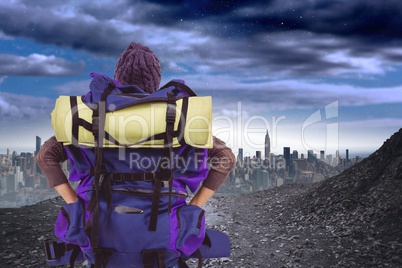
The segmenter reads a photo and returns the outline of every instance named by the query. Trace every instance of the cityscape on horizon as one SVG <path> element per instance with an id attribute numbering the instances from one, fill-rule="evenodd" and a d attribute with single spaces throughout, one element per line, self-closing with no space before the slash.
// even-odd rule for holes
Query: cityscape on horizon
<path id="1" fill-rule="evenodd" d="M 42 138 L 36 135 L 36 140 L 31 139 L 36 142 L 32 142 L 32 149 L 26 149 L 29 147 L 25 146 L 22 148 L 17 148 L 19 147 L 12 144 L 5 146 L 0 146 L 0 155 L 6 155 L 7 151 L 19 153 L 33 153 L 37 151 L 40 147 L 38 149 L 38 138 L 39 140 L 39 146 L 41 146 Z M 346 156 L 346 150 L 348 151 L 348 155 L 352 157 L 358 156 L 365 157 L 374 152 L 377 148 L 373 150 L 360 151 L 356 151 L 352 149 L 346 148 L 343 150 L 336 150 L 328 152 L 325 152 L 325 154 L 331 154 L 333 155 L 338 154 L 343 157 Z M 251 157 L 255 156 L 257 151 L 260 151 L 260 149 L 253 149 L 255 150 L 250 149 L 246 150 L 245 148 L 234 148 L 229 146 L 234 152 L 238 149 L 243 149 L 245 155 L 247 155 Z M 281 148 L 278 147 L 275 151 L 269 151 L 278 155 L 283 153 L 283 148 L 289 146 L 285 146 Z M 300 153 L 307 153 L 310 149 L 306 149 L 302 150 L 298 149 L 294 149 Z M 314 153 L 321 153 L 322 150 L 318 150 Z M 265 147 L 266 145 L 266 139 L 262 145 Z M 269 137 L 268 130 L 267 132 Z"/>
<path id="2" fill-rule="evenodd" d="M 256 150 L 253 156 L 245 154 L 243 148 L 238 148 L 236 166 L 229 175 L 221 191 L 226 192 L 251 192 L 280 186 L 284 184 L 295 183 L 311 183 L 321 181 L 337 174 L 362 160 L 364 156 L 351 156 L 347 148 L 343 157 L 338 150 L 335 154 L 326 154 L 322 149 L 318 154 L 309 149 L 307 152 L 300 152 L 289 147 L 283 147 L 283 152 L 276 154 L 271 152 L 271 142 L 269 134 L 267 129 L 265 136 L 264 145 L 264 151 Z M 35 157 L 41 148 L 42 142 L 42 138 L 36 135 L 34 152 L 24 152 L 18 153 L 11 148 L 7 148 L 6 154 L 0 154 L 0 207 L 28 205 L 49 198 L 57 196 L 56 192 L 47 185 L 47 182 L 36 162 Z M 69 170 L 68 160 L 62 163 L 62 168 L 68 178 Z"/>

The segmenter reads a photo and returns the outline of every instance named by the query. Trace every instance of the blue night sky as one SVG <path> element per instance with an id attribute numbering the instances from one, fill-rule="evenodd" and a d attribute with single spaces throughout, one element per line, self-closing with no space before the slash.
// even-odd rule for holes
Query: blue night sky
<path id="1" fill-rule="evenodd" d="M 133 41 L 149 46 L 160 59 L 162 68 L 162 85 L 174 78 L 182 78 L 199 95 L 212 95 L 214 107 L 214 134 L 227 142 L 234 152 L 243 147 L 245 152 L 253 156 L 256 150 L 263 150 L 264 137 L 267 129 L 271 138 L 271 151 L 281 154 L 285 145 L 304 154 L 308 150 L 325 150 L 327 155 L 339 150 L 342 155 L 347 147 L 352 155 L 370 153 L 380 147 L 385 140 L 402 127 L 402 1 L 353 0 L 241 1 L 154 1 L 104 0 L 100 1 L 50 0 L 12 0 L 0 2 L 0 153 L 4 153 L 8 147 L 13 152 L 35 151 L 35 136 L 40 136 L 43 142 L 52 135 L 49 116 L 58 95 L 84 95 L 88 89 L 89 73 L 98 72 L 113 76 L 115 63 L 121 52 Z"/>

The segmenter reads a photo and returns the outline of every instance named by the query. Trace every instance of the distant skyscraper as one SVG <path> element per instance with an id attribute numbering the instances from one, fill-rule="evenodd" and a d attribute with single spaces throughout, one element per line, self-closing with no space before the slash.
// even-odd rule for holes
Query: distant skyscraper
<path id="1" fill-rule="evenodd" d="M 314 155 L 314 154 L 313 150 L 308 150 L 307 155 L 307 160 L 309 163 L 313 163 L 315 158 Z"/>
<path id="2" fill-rule="evenodd" d="M 237 164 L 240 168 L 243 164 L 243 160 L 244 162 L 243 155 L 243 149 L 241 148 L 239 148 L 238 153 L 237 160 Z"/>
<path id="3" fill-rule="evenodd" d="M 320 160 L 324 161 L 325 159 L 325 151 L 321 150 L 320 153 Z"/>
<path id="4" fill-rule="evenodd" d="M 38 136 L 36 136 L 36 147 L 35 156 L 37 156 L 41 146 L 41 138 Z M 37 173 L 41 173 L 41 171 L 37 163 L 36 166 L 36 171 Z"/>
<path id="5" fill-rule="evenodd" d="M 41 138 L 38 136 L 36 136 L 36 147 L 35 156 L 37 155 L 40 149 L 41 145 Z"/>
<path id="6" fill-rule="evenodd" d="M 291 162 L 290 147 L 284 147 L 283 150 L 284 159 L 285 159 L 286 170 L 289 171 L 289 169 Z"/>
<path id="7" fill-rule="evenodd" d="M 260 160 L 261 160 L 261 151 L 256 151 L 256 158 Z"/>
<path id="8" fill-rule="evenodd" d="M 239 160 L 243 161 L 243 148 L 239 148 L 238 152 L 238 156 Z"/>
<path id="9" fill-rule="evenodd" d="M 298 151 L 296 150 L 294 150 L 292 154 L 292 159 L 298 159 Z"/>
<path id="10" fill-rule="evenodd" d="M 350 162 L 349 161 L 349 151 L 350 150 L 346 149 L 346 163 Z"/>
<path id="11" fill-rule="evenodd" d="M 265 149 L 264 154 L 265 152 L 265 158 L 268 159 L 269 159 L 270 155 L 270 138 L 268 133 L 268 129 L 265 136 Z"/>

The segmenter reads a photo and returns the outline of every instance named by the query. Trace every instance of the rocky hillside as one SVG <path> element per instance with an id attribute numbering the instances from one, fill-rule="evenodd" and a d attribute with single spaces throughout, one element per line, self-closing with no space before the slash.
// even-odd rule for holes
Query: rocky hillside
<path id="1" fill-rule="evenodd" d="M 281 187 L 248 195 L 225 198 L 220 206 L 228 206 L 227 202 L 238 205 L 230 206 L 232 221 L 227 227 L 228 234 L 232 234 L 232 241 L 234 248 L 230 265 L 222 264 L 222 267 L 386 267 L 402 267 L 402 129 L 385 141 L 383 146 L 369 157 L 340 174 L 324 181 L 303 187 L 296 185 Z"/>
<path id="2" fill-rule="evenodd" d="M 350 255 L 348 260 L 376 265 L 386 262 L 395 262 L 401 267 L 402 245 L 402 128 L 400 130 L 384 142 L 383 146 L 369 157 L 339 175 L 314 186 L 306 194 L 300 202 L 299 211 L 294 214 L 311 215 L 308 219 L 310 223 L 316 221 L 322 222 L 335 238 L 349 237 L 362 254 Z"/>
<path id="3" fill-rule="evenodd" d="M 381 148 L 360 163 L 352 167 L 341 174 L 317 185 L 308 192 L 305 197 L 306 201 L 301 204 L 300 208 L 303 213 L 311 213 L 316 216 L 321 220 L 328 220 L 337 222 L 337 226 L 334 226 L 333 233 L 336 235 L 349 235 L 353 237 L 360 237 L 362 234 L 367 235 L 369 240 L 402 238 L 402 236 L 396 237 L 397 234 L 401 235 L 402 219 L 402 129 L 385 142 Z M 342 229 L 342 223 L 347 223 L 349 230 L 345 233 Z"/>

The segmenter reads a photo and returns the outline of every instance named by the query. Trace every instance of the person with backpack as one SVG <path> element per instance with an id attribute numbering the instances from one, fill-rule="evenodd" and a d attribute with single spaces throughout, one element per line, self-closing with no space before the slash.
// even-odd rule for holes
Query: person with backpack
<path id="1" fill-rule="evenodd" d="M 129 262 L 135 258 L 131 256 L 126 258 L 122 255 L 109 253 L 103 248 L 99 254 L 93 249 L 94 245 L 102 244 L 106 238 L 98 238 L 93 235 L 84 236 L 91 232 L 97 234 L 109 226 L 104 227 L 102 221 L 94 218 L 94 213 L 100 218 L 109 217 L 112 205 L 117 214 L 136 214 L 132 207 L 119 204 L 113 205 L 110 199 L 114 201 L 116 197 L 108 197 L 107 190 L 118 192 L 116 186 L 123 185 L 122 181 L 131 180 L 144 192 L 149 191 L 146 185 L 153 180 L 154 193 L 158 192 L 157 204 L 166 204 L 166 211 L 175 211 L 178 216 L 179 223 L 169 223 L 172 229 L 173 225 L 186 226 L 185 219 L 193 216 L 182 209 L 186 202 L 172 201 L 172 189 L 175 185 L 170 180 L 161 184 L 157 190 L 155 174 L 146 170 L 142 175 L 145 181 L 138 182 L 136 176 L 119 173 L 119 180 L 114 181 L 112 177 L 117 177 L 117 173 L 110 175 L 104 175 L 105 171 L 102 167 L 93 168 L 95 162 L 102 158 L 101 162 L 110 159 L 109 152 L 114 150 L 104 149 L 92 149 L 71 145 L 67 146 L 59 141 L 54 135 L 43 144 L 37 156 L 36 160 L 47 180 L 50 187 L 54 187 L 66 203 L 66 207 L 62 209 L 55 227 L 55 232 L 63 233 L 61 237 L 62 242 L 55 243 L 46 248 L 48 254 L 52 256 L 47 262 L 58 266 L 57 257 L 65 255 L 69 257 L 69 263 L 73 266 L 74 261 L 80 257 L 100 266 L 110 263 L 113 267 L 114 258 L 121 258 L 114 263 L 117 268 L 122 262 L 127 267 L 139 267 L 125 262 Z M 143 94 L 153 94 L 158 90 L 161 79 L 160 61 L 149 48 L 138 43 L 131 43 L 120 56 L 116 64 L 113 80 L 101 75 L 93 75 L 96 86 L 105 79 L 111 85 L 117 84 L 124 88 L 131 87 Z M 235 158 L 230 148 L 220 139 L 213 137 L 213 147 L 205 150 L 205 154 L 201 160 L 207 168 L 201 169 L 197 163 L 197 168 L 191 172 L 187 171 L 186 175 L 181 179 L 181 187 L 189 187 L 192 191 L 198 189 L 193 197 L 184 208 L 190 211 L 198 210 L 195 207 L 201 208 L 220 187 L 234 166 Z M 176 255 L 168 251 L 150 251 L 144 250 L 142 254 L 142 266 L 148 268 L 159 263 L 159 267 L 178 267 L 177 256 L 182 255 L 186 257 L 197 255 L 194 249 L 187 249 L 185 243 L 196 238 L 190 234 L 187 242 L 176 241 L 176 246 L 183 244 L 181 248 L 173 249 Z M 153 156 L 157 152 L 170 154 L 170 161 L 175 153 L 190 157 L 200 155 L 201 150 L 185 145 L 183 150 L 162 148 L 151 151 L 143 148 L 128 150 L 132 153 L 139 152 L 140 157 Z M 85 192 L 80 190 L 75 191 L 68 182 L 67 178 L 63 172 L 60 163 L 69 159 L 73 169 L 69 180 L 81 180 L 79 187 L 86 187 Z M 167 89 L 177 87 L 172 91 L 177 93 L 180 88 L 187 88 L 183 81 L 174 81 Z M 85 226 L 74 229 L 72 222 L 77 215 L 81 217 L 79 221 L 83 221 Z M 158 216 L 161 220 L 154 220 L 154 224 L 149 223 L 148 229 L 154 231 L 163 220 L 165 216 Z M 203 178 L 196 180 L 201 186 L 196 185 L 186 180 L 192 176 Z M 72 242 L 64 238 L 71 234 L 81 232 Z M 169 196 L 164 199 L 161 188 L 169 188 Z M 170 174 L 174 181 L 172 170 L 161 170 L 160 174 Z M 193 232 L 189 226 L 179 233 Z M 100 201 L 102 198 L 107 199 L 104 209 Z M 106 210 L 106 216 L 102 216 L 97 210 Z M 199 227 L 202 213 L 197 212 L 198 222 Z M 204 243 L 208 244 L 205 234 L 205 229 L 202 238 Z M 86 160 L 90 164 L 80 167 Z M 175 195 L 179 196 L 180 190 L 176 189 Z M 127 233 L 137 231 L 127 228 Z M 87 96 L 88 102 L 95 95 Z M 141 244 L 141 235 L 136 243 Z M 75 247 L 70 245 L 79 245 L 79 250 Z M 178 233 L 177 240 L 182 239 Z M 170 240 L 169 248 L 173 247 Z M 174 94 L 169 91 L 168 96 Z M 151 204 L 154 206 L 154 197 Z M 119 235 L 111 232 L 111 235 Z M 88 200 L 84 199 L 89 196 Z"/>

